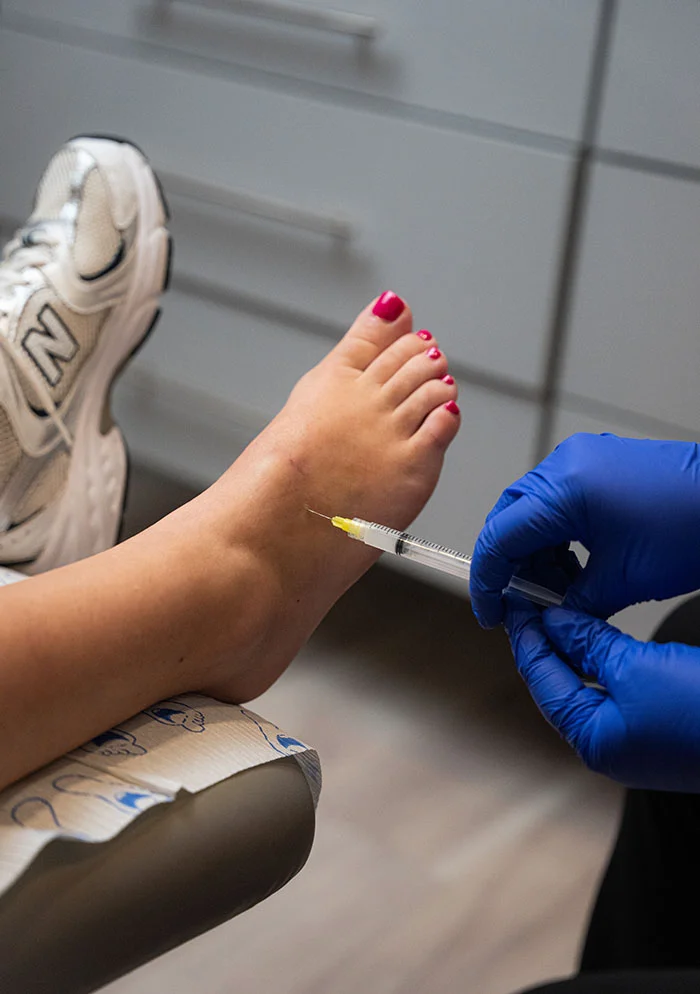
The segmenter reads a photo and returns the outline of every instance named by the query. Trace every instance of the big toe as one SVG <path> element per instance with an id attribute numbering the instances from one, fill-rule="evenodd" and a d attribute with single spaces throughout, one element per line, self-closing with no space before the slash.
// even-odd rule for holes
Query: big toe
<path id="1" fill-rule="evenodd" d="M 360 371 L 364 370 L 387 348 L 395 341 L 412 329 L 412 311 L 394 291 L 387 291 L 370 303 L 360 314 L 334 351 L 336 355 Z"/>

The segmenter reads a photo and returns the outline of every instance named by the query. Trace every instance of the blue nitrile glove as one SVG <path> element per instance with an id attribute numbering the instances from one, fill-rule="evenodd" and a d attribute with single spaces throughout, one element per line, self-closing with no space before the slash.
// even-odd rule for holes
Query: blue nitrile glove
<path id="1" fill-rule="evenodd" d="M 508 596 L 506 625 L 518 668 L 541 712 L 591 769 L 631 787 L 690 792 L 700 792 L 700 649 L 676 643 L 641 643 L 603 621 L 565 608 L 549 608 L 542 614 L 528 602 Z M 569 660 L 589 682 L 598 683 L 604 691 L 586 685 L 564 660 Z"/>
<path id="2" fill-rule="evenodd" d="M 473 611 L 483 627 L 493 627 L 503 620 L 502 592 L 514 572 L 566 593 L 566 604 L 605 619 L 630 604 L 653 599 L 662 600 L 700 588 L 700 448 L 696 443 L 629 439 L 610 435 L 576 434 L 559 445 L 540 465 L 505 490 L 489 515 L 475 546 L 470 585 Z M 589 550 L 590 558 L 582 571 L 567 544 L 577 539 Z"/>

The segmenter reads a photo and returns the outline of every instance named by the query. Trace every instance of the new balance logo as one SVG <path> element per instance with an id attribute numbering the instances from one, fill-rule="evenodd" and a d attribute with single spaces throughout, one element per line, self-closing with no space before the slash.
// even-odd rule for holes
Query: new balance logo
<path id="1" fill-rule="evenodd" d="M 78 351 L 78 345 L 65 324 L 49 304 L 44 304 L 37 317 L 40 328 L 30 328 L 24 337 L 22 344 L 25 350 L 51 386 L 55 387 L 60 381 L 63 375 L 63 369 L 59 363 L 68 363 Z"/>

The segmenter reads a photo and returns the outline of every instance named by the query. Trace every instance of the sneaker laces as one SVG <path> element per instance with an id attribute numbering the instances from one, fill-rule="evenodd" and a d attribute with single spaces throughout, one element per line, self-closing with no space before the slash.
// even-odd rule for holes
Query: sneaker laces
<path id="1" fill-rule="evenodd" d="M 70 450 L 73 446 L 73 439 L 61 417 L 50 391 L 43 378 L 26 353 L 12 342 L 8 336 L 10 315 L 15 305 L 15 292 L 18 287 L 40 285 L 43 281 L 42 268 L 53 260 L 56 250 L 64 240 L 66 226 L 64 220 L 53 220 L 45 222 L 36 222 L 18 230 L 5 247 L 0 265 L 0 349 L 16 368 L 23 373 L 42 402 L 48 415 L 57 428 Z"/>

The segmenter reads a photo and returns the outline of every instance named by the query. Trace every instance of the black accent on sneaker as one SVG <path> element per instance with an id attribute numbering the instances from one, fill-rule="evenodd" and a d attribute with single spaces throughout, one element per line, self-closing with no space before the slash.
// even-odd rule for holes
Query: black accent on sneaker
<path id="1" fill-rule="evenodd" d="M 91 274 L 80 274 L 81 281 L 90 282 L 97 280 L 117 268 L 124 259 L 126 252 L 126 246 L 123 237 L 114 256 L 103 269 Z"/>
<path id="2" fill-rule="evenodd" d="M 172 235 L 168 232 L 168 250 L 165 274 L 161 292 L 165 292 L 169 288 L 172 275 L 172 269 L 174 246 Z"/>
<path id="3" fill-rule="evenodd" d="M 40 508 L 32 512 L 22 519 L 12 521 L 6 530 L 5 535 L 24 525 L 39 515 L 45 508 Z M 31 559 L 23 560 L 20 562 L 33 562 L 37 557 L 32 557 Z"/>

